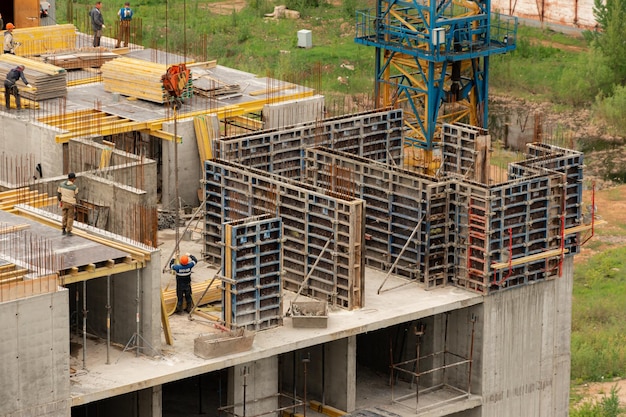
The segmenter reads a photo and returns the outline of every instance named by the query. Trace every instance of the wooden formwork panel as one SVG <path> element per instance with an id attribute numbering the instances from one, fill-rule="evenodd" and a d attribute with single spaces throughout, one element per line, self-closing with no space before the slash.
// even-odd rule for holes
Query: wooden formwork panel
<path id="1" fill-rule="evenodd" d="M 302 294 L 328 301 L 343 308 L 351 309 L 361 307 L 363 302 L 363 264 L 362 253 L 364 234 L 364 202 L 360 199 L 337 196 L 300 182 L 287 179 L 258 170 L 225 161 L 205 161 L 205 188 L 207 195 L 205 252 L 209 261 L 217 263 L 221 262 L 221 254 L 217 256 L 222 241 L 214 238 L 224 223 L 246 217 L 267 214 L 280 217 L 283 224 L 282 254 L 283 266 L 283 287 L 297 291 L 307 277 Z"/>
<path id="2" fill-rule="evenodd" d="M 218 158 L 263 170 L 294 179 L 299 179 L 301 175 L 302 149 L 314 146 L 323 146 L 380 161 L 402 165 L 403 148 L 402 129 L 402 110 L 388 110 L 386 111 L 370 112 L 339 118 L 332 118 L 317 122 L 299 125 L 277 131 L 273 130 L 221 139 L 218 143 Z"/>
<path id="3" fill-rule="evenodd" d="M 249 330 L 261 330 L 282 325 L 281 269 L 282 271 L 281 252 L 282 228 L 281 219 L 264 215 L 224 223 L 223 241 L 222 270 L 224 275 L 222 279 L 222 319 L 231 328 L 243 328 Z"/>

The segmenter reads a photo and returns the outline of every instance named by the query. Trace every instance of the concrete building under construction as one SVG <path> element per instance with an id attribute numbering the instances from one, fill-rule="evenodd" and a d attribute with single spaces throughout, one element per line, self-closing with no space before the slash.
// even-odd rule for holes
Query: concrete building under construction
<path id="1" fill-rule="evenodd" d="M 18 56 L 0 55 L 0 74 L 23 62 L 33 89 L 22 89 L 25 110 L 1 109 L 0 204 L 0 318 L 4 335 L 0 344 L 0 416 L 31 416 L 328 415 L 498 417 L 564 416 L 568 414 L 573 260 L 592 224 L 582 218 L 583 155 L 578 151 L 541 143 L 529 144 L 525 157 L 496 174 L 490 165 L 491 136 L 480 124 L 437 121 L 438 168 L 418 170 L 407 159 L 407 109 L 389 103 L 356 113 L 329 115 L 323 97 L 312 88 L 246 73 L 209 62 L 192 62 L 178 55 L 132 46 L 113 51 L 113 40 L 103 38 L 103 49 L 62 54 L 45 52 L 52 41 L 65 51 L 89 41 L 68 24 L 15 30 L 24 47 Z M 193 291 L 196 308 L 189 316 L 172 315 L 169 259 L 187 251 L 198 254 Z M 79 191 L 75 236 L 61 236 L 56 189 L 69 172 L 76 172 Z M 163 91 L 161 77 L 171 64 L 185 62 L 192 73 L 179 104 Z M 475 37 L 468 49 L 453 51 L 458 59 L 476 59 L 485 51 L 507 52 L 513 43 L 490 43 L 492 49 L 480 48 Z M 157 230 L 164 213 L 175 213 L 172 233 Z M 410 140 L 411 146 L 432 142 L 423 136 Z M 363 31 L 362 43 L 378 42 Z M 444 52 L 443 42 L 426 41 Z M 455 94 L 464 101 L 462 86 Z M 475 31 L 480 26 L 464 20 Z"/>

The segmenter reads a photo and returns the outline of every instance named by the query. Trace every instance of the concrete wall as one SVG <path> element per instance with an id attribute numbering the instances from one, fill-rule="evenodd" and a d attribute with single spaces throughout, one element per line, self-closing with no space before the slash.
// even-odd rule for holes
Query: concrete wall
<path id="1" fill-rule="evenodd" d="M 0 321 L 2 325 L 2 335 L 0 342 L 0 415 L 15 417 L 37 416 L 48 417 L 66 417 L 70 415 L 69 346 L 69 330 L 68 291 L 63 288 L 56 292 L 34 296 L 10 302 L 0 303 Z"/>
<path id="2" fill-rule="evenodd" d="M 263 115 L 264 129 L 268 129 L 281 128 L 297 124 L 316 121 L 324 119 L 324 96 L 317 95 L 297 100 L 287 101 L 275 104 L 266 104 L 263 109 Z"/>
<path id="3" fill-rule="evenodd" d="M 563 277 L 496 293 L 484 299 L 484 326 L 482 374 L 483 404 L 482 417 L 559 417 L 568 415 L 570 372 L 570 344 L 573 272 L 573 257 L 568 257 L 564 262 Z"/>
<path id="4" fill-rule="evenodd" d="M 280 363 L 280 392 L 303 399 L 305 394 L 305 359 L 309 361 L 306 364 L 306 395 L 307 401 L 315 400 L 345 411 L 353 411 L 356 406 L 356 337 L 349 337 L 308 348 L 287 353 L 281 356 Z"/>
<path id="5" fill-rule="evenodd" d="M 176 130 L 173 122 L 163 124 L 162 130 L 173 134 L 175 129 L 177 134 L 183 138 L 182 143 L 176 144 L 172 141 L 163 141 L 163 175 L 161 200 L 163 209 L 172 210 L 177 208 L 176 197 L 177 189 L 181 206 L 197 207 L 199 202 L 197 189 L 201 188 L 200 179 L 204 178 L 192 119 L 182 119 L 177 122 Z M 178 186 L 176 179 L 176 153 L 178 157 Z"/>
<path id="6" fill-rule="evenodd" d="M 147 188 L 151 191 L 142 190 L 127 186 L 111 180 L 94 175 L 85 173 L 81 175 L 80 182 L 83 186 L 79 191 L 79 199 L 109 208 L 107 226 L 96 224 L 106 230 L 119 235 L 128 236 L 134 235 L 133 231 L 139 230 L 141 221 L 137 211 L 138 207 L 155 207 L 157 198 L 155 184 Z M 149 171 L 156 173 L 156 164 L 151 164 L 144 167 Z"/>
<path id="7" fill-rule="evenodd" d="M 27 155 L 33 154 L 33 169 L 37 163 L 41 163 L 44 178 L 59 175 L 63 173 L 63 147 L 55 142 L 55 137 L 58 131 L 46 125 L 28 119 L 32 114 L 28 112 L 22 113 L 26 119 L 17 118 L 16 111 L 2 114 L 2 129 L 0 129 L 0 153 L 5 159 L 22 158 Z M 29 171 L 28 176 L 18 182 L 26 182 L 32 180 L 32 176 Z"/>
<path id="8" fill-rule="evenodd" d="M 161 271 L 160 264 L 160 251 L 156 250 L 151 255 L 151 259 L 145 268 L 139 269 L 140 291 L 141 302 L 139 332 L 143 339 L 155 349 L 159 349 L 161 345 L 160 288 Z M 137 291 L 137 270 L 111 276 L 111 341 L 125 345 L 137 330 L 135 317 L 137 309 L 136 297 Z M 87 291 L 88 327 L 99 336 L 106 340 L 107 292 L 107 277 L 87 281 Z M 139 345 L 147 348 L 141 352 L 151 356 L 156 353 L 139 340 Z M 78 290 L 82 293 L 82 283 L 78 283 Z"/>
<path id="9" fill-rule="evenodd" d="M 276 395 L 278 392 L 278 356 L 267 358 L 248 363 L 244 365 L 239 365 L 229 368 L 228 383 L 228 404 L 233 405 L 238 404 L 230 410 L 238 415 L 253 416 L 268 413 L 278 408 L 278 399 Z M 242 407 L 245 403 L 245 413 Z M 245 387 L 245 401 L 244 400 L 244 385 Z"/>
<path id="10" fill-rule="evenodd" d="M 148 159 L 143 159 L 133 154 L 116 149 L 111 150 L 108 146 L 91 139 L 74 139 L 68 142 L 69 154 L 69 164 L 70 170 L 77 172 L 98 169 L 100 165 L 102 153 L 106 150 L 110 151 L 110 158 L 108 166 L 113 167 L 117 167 L 121 165 L 137 163 L 141 162 L 146 163 L 152 162 Z M 120 182 L 130 184 L 129 180 L 120 179 Z"/>
<path id="11" fill-rule="evenodd" d="M 542 2 L 537 2 L 534 0 L 492 0 L 491 5 L 492 11 L 497 11 L 503 14 L 543 21 L 564 25 L 580 27 L 588 29 L 592 29 L 597 24 L 593 15 L 593 8 L 594 0 L 549 0 Z"/>

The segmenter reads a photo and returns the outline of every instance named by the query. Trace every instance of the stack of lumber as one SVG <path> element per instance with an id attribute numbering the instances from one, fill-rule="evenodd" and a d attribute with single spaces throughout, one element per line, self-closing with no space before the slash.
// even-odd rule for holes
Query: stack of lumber
<path id="1" fill-rule="evenodd" d="M 76 29 L 74 25 L 70 24 L 65 24 L 61 25 L 55 25 L 13 29 L 14 41 L 22 44 L 15 49 L 15 53 L 20 56 L 33 56 L 57 50 L 64 50 L 71 49 L 76 47 Z"/>
<path id="2" fill-rule="evenodd" d="M 104 87 L 105 91 L 154 102 L 159 103 L 164 103 L 169 101 L 169 96 L 163 87 L 161 77 L 166 73 L 168 66 L 166 65 L 132 58 L 120 57 L 120 58 L 107 62 L 101 66 Z M 193 95 L 186 90 L 183 95 L 184 97 Z M 191 79 L 187 88 L 191 88 Z"/>
<path id="3" fill-rule="evenodd" d="M 192 283 L 191 288 L 192 298 L 194 303 L 199 306 L 215 302 L 221 301 L 222 292 L 221 289 L 221 280 L 217 279 L 211 284 L 211 287 L 204 293 L 210 283 L 210 280 L 197 283 Z M 176 290 L 175 287 L 163 291 L 163 298 L 166 311 L 170 312 L 174 310 L 177 302 Z M 205 293 L 201 300 L 198 299 Z"/>
<path id="4" fill-rule="evenodd" d="M 86 47 L 84 48 L 43 54 L 39 57 L 43 62 L 66 69 L 99 68 L 106 62 L 118 58 L 119 55 L 100 47 Z"/>
<path id="5" fill-rule="evenodd" d="M 24 73 L 27 80 L 34 88 L 31 89 L 24 86 L 22 82 L 18 81 L 21 96 L 29 100 L 38 101 L 61 97 L 65 97 L 67 92 L 67 73 L 65 69 L 30 59 L 9 54 L 4 54 L 0 56 L 0 79 L 4 80 L 9 71 L 20 64 L 24 65 L 25 69 Z"/>

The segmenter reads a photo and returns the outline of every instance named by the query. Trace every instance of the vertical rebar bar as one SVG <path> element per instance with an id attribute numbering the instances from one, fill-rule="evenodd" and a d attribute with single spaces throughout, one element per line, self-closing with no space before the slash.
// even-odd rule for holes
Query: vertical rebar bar
<path id="1" fill-rule="evenodd" d="M 107 359 L 106 364 L 110 364 L 110 355 L 111 333 L 111 325 L 110 327 L 111 319 L 111 277 L 110 273 L 107 277 L 107 303 L 105 307 L 107 312 L 106 326 L 107 328 L 107 350 L 106 348 Z"/>
<path id="2" fill-rule="evenodd" d="M 87 351 L 86 342 L 86 338 L 87 330 L 86 332 L 87 322 L 87 316 L 86 293 L 86 280 L 83 280 L 83 295 L 82 293 L 83 299 L 83 322 L 82 326 L 83 344 L 83 369 L 87 369 L 86 366 L 86 349 Z"/>

